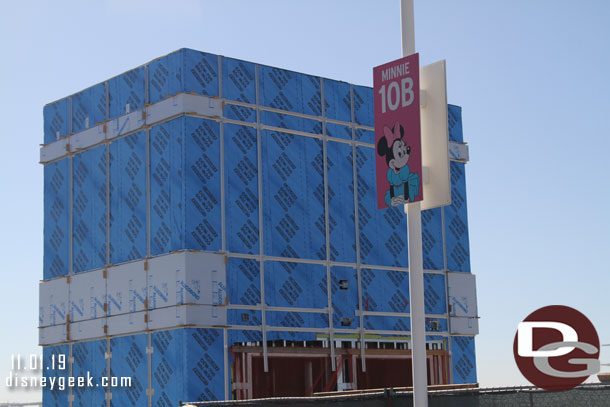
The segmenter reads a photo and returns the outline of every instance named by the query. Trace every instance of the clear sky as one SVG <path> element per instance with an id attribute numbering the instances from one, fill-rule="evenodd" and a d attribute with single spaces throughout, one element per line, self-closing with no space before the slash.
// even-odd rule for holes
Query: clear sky
<path id="1" fill-rule="evenodd" d="M 610 343 L 610 190 L 607 178 L 610 174 L 610 3 L 605 1 L 529 0 L 491 1 L 415 0 L 416 49 L 423 64 L 447 59 L 449 102 L 463 107 L 464 139 L 469 143 L 471 160 L 466 167 L 472 271 L 477 275 L 480 334 L 476 339 L 478 377 L 482 386 L 527 385 L 517 369 L 512 356 L 512 343 L 517 324 L 537 307 L 553 304 L 571 305 L 587 315 L 597 328 L 602 343 Z M 0 7 L 0 69 L 2 158 L 0 162 L 0 254 L 3 279 L 0 285 L 0 400 L 36 400 L 38 392 L 6 391 L 3 384 L 10 367 L 10 354 L 37 354 L 38 281 L 42 276 L 42 166 L 38 163 L 43 105 L 182 47 L 191 48 L 364 85 L 372 86 L 372 67 L 400 57 L 399 0 L 369 1 L 342 0 L 276 1 L 119 0 L 79 1 L 3 1 Z M 610 347 L 602 351 L 602 363 L 610 363 Z"/>

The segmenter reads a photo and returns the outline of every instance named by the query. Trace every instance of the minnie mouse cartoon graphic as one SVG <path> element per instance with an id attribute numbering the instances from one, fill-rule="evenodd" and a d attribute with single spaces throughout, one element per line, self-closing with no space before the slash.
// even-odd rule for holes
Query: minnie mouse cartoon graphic
<path id="1" fill-rule="evenodd" d="M 403 126 L 396 122 L 392 129 L 384 125 L 384 136 L 379 139 L 377 146 L 377 152 L 380 156 L 384 156 L 388 167 L 387 177 L 390 187 L 385 196 L 385 202 L 387 206 L 395 206 L 408 203 L 413 201 L 419 193 L 420 180 L 418 174 L 410 172 L 408 164 L 411 152 L 411 147 L 406 145 L 403 139 L 404 135 L 404 130 Z"/>

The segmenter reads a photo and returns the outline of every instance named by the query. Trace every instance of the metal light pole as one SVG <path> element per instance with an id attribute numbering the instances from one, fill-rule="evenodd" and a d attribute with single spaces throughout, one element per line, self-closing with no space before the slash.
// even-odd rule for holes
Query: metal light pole
<path id="1" fill-rule="evenodd" d="M 407 216 L 408 228 L 409 283 L 410 297 L 411 332 L 412 354 L 413 390 L 414 407 L 428 407 L 427 386 L 427 373 L 425 327 L 425 313 L 422 248 L 421 211 L 420 202 L 405 204 L 404 209 Z M 413 0 L 401 0 L 401 22 L 402 44 L 402 57 L 415 53 L 414 24 L 414 11 Z"/>

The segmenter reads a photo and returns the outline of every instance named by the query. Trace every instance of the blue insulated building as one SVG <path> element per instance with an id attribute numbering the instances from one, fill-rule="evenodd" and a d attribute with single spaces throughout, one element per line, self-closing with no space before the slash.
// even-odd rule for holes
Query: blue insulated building
<path id="1" fill-rule="evenodd" d="M 376 210 L 373 89 L 184 48 L 44 107 L 44 145 L 40 150 L 44 173 L 44 263 L 40 294 L 40 338 L 47 377 L 93 376 L 96 384 L 106 378 L 118 386 L 43 390 L 43 406 L 174 406 L 180 401 L 236 399 L 275 396 L 303 396 L 326 391 L 411 385 L 407 227 L 402 208 Z M 478 332 L 475 285 L 470 269 L 464 155 L 451 158 L 452 205 L 422 212 L 429 384 L 477 382 L 474 337 Z M 464 152 L 460 107 L 448 106 L 450 144 Z M 63 370 L 53 363 L 60 358 L 67 360 Z"/>

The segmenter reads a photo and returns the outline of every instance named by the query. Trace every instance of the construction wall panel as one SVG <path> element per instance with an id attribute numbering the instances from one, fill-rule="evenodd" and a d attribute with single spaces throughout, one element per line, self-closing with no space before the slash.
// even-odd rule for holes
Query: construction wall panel
<path id="1" fill-rule="evenodd" d="M 364 311 L 410 313 L 409 290 L 409 276 L 407 272 L 398 271 L 367 269 L 361 269 L 362 289 L 362 299 Z"/>
<path id="2" fill-rule="evenodd" d="M 184 329 L 156 332 L 152 334 L 152 343 L 154 350 L 152 356 L 152 385 L 155 390 L 152 399 L 152 406 L 173 406 L 184 400 L 195 401 L 219 400 L 224 399 L 224 377 L 223 334 L 221 329 Z"/>
<path id="3" fill-rule="evenodd" d="M 261 303 L 260 270 L 259 262 L 252 259 L 247 259 L 229 258 L 227 265 L 227 294 L 230 304 L 245 305 L 256 305 Z"/>
<path id="4" fill-rule="evenodd" d="M 185 129 L 184 162 L 185 191 L 184 200 L 185 248 L 190 249 L 210 251 L 220 251 L 222 247 L 221 189 L 220 168 L 220 127 L 218 122 L 199 118 L 185 117 L 184 122 Z"/>
<path id="5" fill-rule="evenodd" d="M 49 104 L 45 105 L 43 109 L 44 129 L 44 143 L 47 144 L 55 141 L 62 137 L 67 136 L 70 132 L 70 98 L 68 97 Z"/>
<path id="6" fill-rule="evenodd" d="M 106 233 L 107 213 L 106 196 L 107 190 L 106 186 L 107 170 L 107 148 L 105 144 L 74 155 L 73 160 L 73 271 L 77 273 L 102 267 L 106 264 L 107 248 Z"/>
<path id="7" fill-rule="evenodd" d="M 183 59 L 183 55 L 182 49 L 174 52 L 150 62 L 147 66 L 148 70 L 148 81 L 149 99 L 150 103 L 156 103 L 166 98 L 171 95 L 175 95 L 183 90 Z"/>
<path id="8" fill-rule="evenodd" d="M 353 85 L 353 99 L 354 119 L 357 124 L 372 127 L 374 127 L 373 98 L 373 89 L 369 87 Z"/>
<path id="9" fill-rule="evenodd" d="M 122 74 L 109 80 L 108 81 L 109 118 L 113 119 L 123 115 L 140 109 L 146 102 L 146 68 L 142 66 L 129 71 Z"/>
<path id="10" fill-rule="evenodd" d="M 105 307 L 107 295 L 106 288 L 106 280 L 102 269 L 88 272 L 78 274 L 71 277 L 69 286 L 70 294 L 70 321 L 73 322 L 100 318 L 106 316 Z"/>
<path id="11" fill-rule="evenodd" d="M 48 279 L 69 274 L 69 214 L 70 204 L 69 200 L 70 180 L 70 157 L 48 164 L 44 168 L 44 244 L 43 267 L 43 278 Z"/>
<path id="12" fill-rule="evenodd" d="M 143 258 L 147 255 L 147 234 L 146 169 L 146 132 L 138 132 L 110 143 L 110 164 L 110 263 L 115 264 Z"/>
<path id="13" fill-rule="evenodd" d="M 449 136 L 449 140 L 455 142 L 462 143 L 463 141 L 462 112 L 461 113 L 462 108 L 458 106 L 448 104 L 448 118 Z"/>
<path id="14" fill-rule="evenodd" d="M 230 325 L 253 326 L 261 327 L 262 323 L 262 315 L 261 311 L 254 310 L 234 309 L 228 309 L 227 312 L 227 323 Z M 269 320 L 267 320 L 267 324 L 269 325 Z"/>
<path id="15" fill-rule="evenodd" d="M 313 76 L 263 65 L 259 65 L 259 74 L 260 102 L 263 106 L 316 116 L 321 115 L 320 84 L 319 78 Z"/>
<path id="16" fill-rule="evenodd" d="M 307 332 L 285 331 L 267 331 L 267 340 L 273 341 L 274 340 L 300 341 L 316 341 L 319 336 L 324 334 L 319 333 Z"/>
<path id="17" fill-rule="evenodd" d="M 231 346 L 238 345 L 242 343 L 257 342 L 262 342 L 262 332 L 258 330 L 240 330 L 228 329 L 228 345 Z"/>
<path id="18" fill-rule="evenodd" d="M 453 384 L 473 383 L 477 383 L 476 368 L 475 345 L 474 337 L 466 336 L 450 336 L 451 343 L 453 372 Z"/>
<path id="19" fill-rule="evenodd" d="M 303 312 L 268 311 L 266 314 L 266 321 L 268 326 L 275 327 L 283 327 L 287 328 L 292 327 L 297 328 L 301 327 L 304 328 L 328 328 L 329 322 L 328 313 L 326 312 L 317 313 Z"/>
<path id="20" fill-rule="evenodd" d="M 328 308 L 326 268 L 322 265 L 282 262 L 266 261 L 264 270 L 265 274 L 265 300 L 267 305 L 271 306 L 288 307 L 311 308 Z"/>
<path id="21" fill-rule="evenodd" d="M 177 305 L 188 304 L 219 305 L 224 304 L 226 283 L 225 264 L 225 259 L 223 255 L 215 253 L 193 252 L 179 252 L 153 258 L 148 261 L 148 309 L 154 309 Z"/>
<path id="22" fill-rule="evenodd" d="M 355 131 L 355 139 L 364 143 L 367 143 L 374 144 L 375 137 L 374 136 L 374 132 L 370 130 L 360 129 L 362 128 L 357 128 Z"/>
<path id="23" fill-rule="evenodd" d="M 349 83 L 323 78 L 325 111 L 325 117 L 346 122 L 351 122 L 351 100 L 350 85 Z"/>
<path id="24" fill-rule="evenodd" d="M 433 208 L 421 212 L 422 232 L 423 267 L 426 270 L 437 270 L 439 271 L 444 269 L 442 222 L 442 208 Z"/>
<path id="25" fill-rule="evenodd" d="M 336 329 L 350 329 L 359 328 L 359 317 L 354 313 L 359 309 L 358 298 L 358 281 L 356 269 L 349 267 L 331 267 L 331 289 L 333 312 L 333 327 Z"/>
<path id="26" fill-rule="evenodd" d="M 92 377 L 94 385 L 99 385 L 99 387 L 73 387 L 72 392 L 74 396 L 73 407 L 106 407 L 106 389 L 101 387 L 101 377 L 108 377 L 107 363 L 105 356 L 107 349 L 107 339 L 94 341 L 77 342 L 72 345 L 72 354 L 73 358 L 72 369 L 72 376 L 77 377 Z"/>
<path id="27" fill-rule="evenodd" d="M 366 329 L 373 330 L 399 331 L 410 332 L 410 317 L 404 317 L 381 316 L 365 315 L 364 320 L 364 325 Z"/>
<path id="28" fill-rule="evenodd" d="M 429 332 L 447 332 L 448 330 L 448 323 L 446 318 L 440 318 L 426 317 L 425 321 L 426 331 Z"/>
<path id="29" fill-rule="evenodd" d="M 68 405 L 68 397 L 69 391 L 67 385 L 67 378 L 69 375 L 69 365 L 70 349 L 69 345 L 61 345 L 55 346 L 43 347 L 42 351 L 43 355 L 43 361 L 42 376 L 45 377 L 48 383 L 53 379 L 56 384 L 52 390 L 49 385 L 42 388 L 43 403 L 43 407 L 64 407 Z M 58 380 L 63 380 L 65 386 L 62 390 L 58 385 Z"/>
<path id="30" fill-rule="evenodd" d="M 456 162 L 450 162 L 452 189 L 452 205 L 444 207 L 445 215 L 445 228 L 447 259 L 447 268 L 452 271 L 470 272 L 470 259 L 468 229 L 465 174 L 465 164 Z"/>
<path id="31" fill-rule="evenodd" d="M 123 407 L 130 406 L 146 407 L 148 404 L 148 398 L 146 392 L 148 385 L 148 361 L 146 350 L 148 343 L 148 334 L 117 337 L 110 340 L 110 350 L 112 354 L 110 362 L 110 377 L 131 377 L 131 387 L 115 387 L 111 388 L 112 398 L 110 403 L 111 407 Z"/>
<path id="32" fill-rule="evenodd" d="M 356 243 L 353 168 L 352 147 L 347 144 L 327 141 L 327 168 L 328 190 L 329 224 L 330 256 L 331 261 L 356 263 Z"/>
<path id="33" fill-rule="evenodd" d="M 225 216 L 229 221 L 226 222 L 226 244 L 229 252 L 234 253 L 258 254 L 260 245 L 259 238 L 258 174 L 257 136 L 256 129 L 249 127 L 229 124 L 225 124 L 223 132 L 224 140 L 225 188 L 225 199 L 226 203 Z"/>
<path id="34" fill-rule="evenodd" d="M 229 103 L 225 103 L 223 113 L 223 117 L 227 119 L 250 123 L 256 123 L 257 118 L 257 114 L 256 109 Z"/>
<path id="35" fill-rule="evenodd" d="M 277 132 L 263 131 L 262 137 L 263 167 L 263 180 L 264 240 L 266 255 L 312 259 L 326 259 L 325 233 L 323 161 L 322 142 L 316 139 Z"/>
<path id="36" fill-rule="evenodd" d="M 424 273 L 424 284 L 425 306 L 425 314 L 445 314 L 447 311 L 447 296 L 445 286 L 445 275 L 437 274 Z"/>
<path id="37" fill-rule="evenodd" d="M 177 118 L 151 128 L 150 133 L 150 247 L 152 256 L 182 249 L 184 245 L 184 178 L 183 174 L 184 162 L 183 146 L 185 142 L 184 135 L 184 118 Z"/>
<path id="38" fill-rule="evenodd" d="M 147 273 L 142 262 L 132 262 L 113 267 L 107 269 L 106 288 L 107 286 L 107 315 L 112 316 L 143 311 L 146 303 L 148 286 L 147 281 Z"/>
<path id="39" fill-rule="evenodd" d="M 260 115 L 262 124 L 275 127 L 299 131 L 314 134 L 322 134 L 323 127 L 320 121 L 287 114 L 265 111 L 261 111 Z"/>
<path id="40" fill-rule="evenodd" d="M 231 58 L 223 57 L 222 60 L 222 97 L 234 101 L 238 101 L 243 103 L 256 104 L 256 85 L 255 80 L 256 76 L 255 69 L 255 65 L 252 63 Z"/>
<path id="41" fill-rule="evenodd" d="M 71 113 L 72 127 L 72 133 L 76 133 L 87 129 L 94 126 L 98 123 L 105 121 L 107 118 L 107 100 L 106 83 L 100 83 L 84 90 L 76 94 L 72 95 L 71 99 L 72 105 Z"/>
<path id="42" fill-rule="evenodd" d="M 206 96 L 219 96 L 218 56 L 213 54 L 198 51 L 190 49 L 182 49 L 184 61 L 184 92 L 188 93 L 192 92 Z"/>
<path id="43" fill-rule="evenodd" d="M 69 287 L 67 278 L 57 278 L 52 280 L 39 282 L 39 326 L 43 327 L 61 324 L 65 324 L 69 310 Z"/>
<path id="44" fill-rule="evenodd" d="M 170 54 L 155 60 L 148 64 L 150 103 L 154 103 L 181 92 L 192 92 L 207 96 L 218 96 L 218 56 L 189 49 L 181 49 Z"/>
<path id="45" fill-rule="evenodd" d="M 325 127 L 326 125 L 326 136 L 336 138 L 347 140 L 352 140 L 352 129 L 351 127 L 334 123 L 326 122 Z"/>

